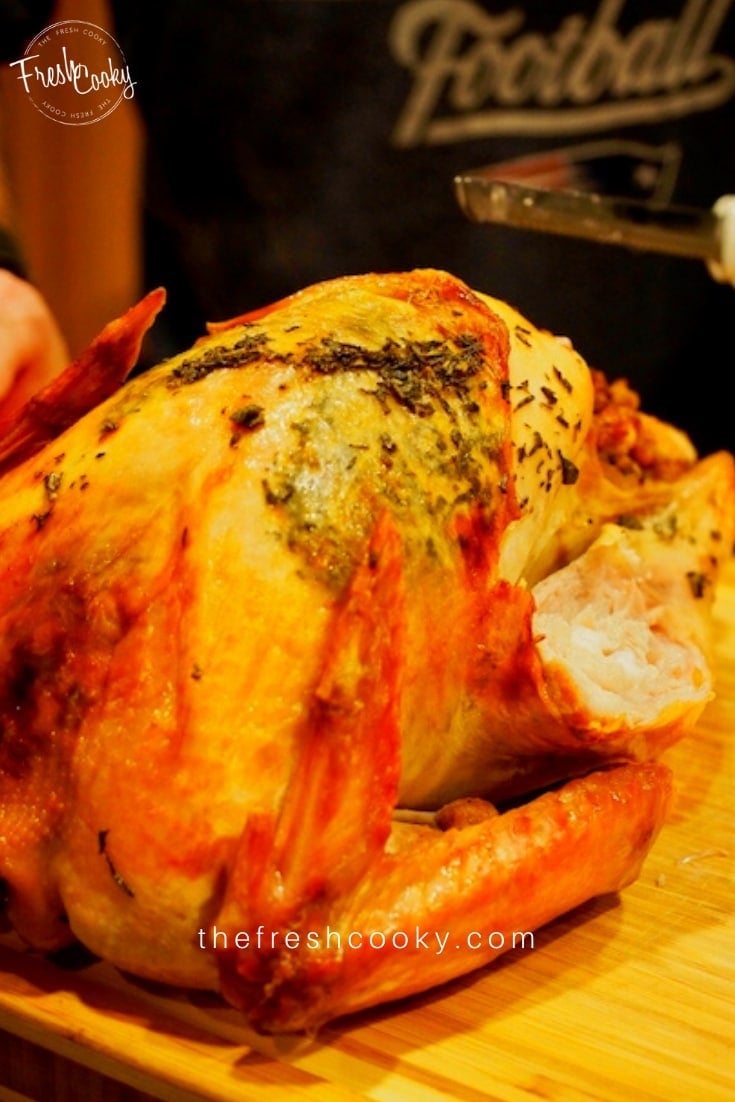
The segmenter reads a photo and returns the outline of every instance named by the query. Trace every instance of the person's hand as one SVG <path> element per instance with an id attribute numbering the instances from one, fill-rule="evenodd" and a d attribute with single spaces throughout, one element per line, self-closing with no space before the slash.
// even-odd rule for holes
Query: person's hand
<path id="1" fill-rule="evenodd" d="M 45 300 L 33 285 L 6 270 L 0 270 L 0 422 L 9 417 L 68 364 L 69 357 L 62 334 Z"/>

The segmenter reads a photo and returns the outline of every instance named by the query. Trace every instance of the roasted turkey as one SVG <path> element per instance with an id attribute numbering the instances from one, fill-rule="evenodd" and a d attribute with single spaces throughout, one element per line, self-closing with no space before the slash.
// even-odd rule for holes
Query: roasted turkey
<path id="1" fill-rule="evenodd" d="M 0 428 L 0 897 L 6 918 L 28 945 L 45 952 L 75 941 L 129 973 L 177 985 L 217 989 L 261 1031 L 309 1030 L 336 1016 L 426 988 L 486 963 L 510 944 L 511 931 L 531 930 L 593 896 L 619 890 L 635 878 L 671 804 L 671 776 L 657 755 L 691 729 L 713 693 L 709 640 L 712 599 L 735 533 L 735 465 L 728 452 L 699 459 L 685 434 L 641 412 L 634 392 L 590 369 L 568 342 L 538 329 L 513 309 L 439 270 L 339 278 L 218 326 L 192 348 L 123 383 L 165 296 L 155 291 L 102 333 L 80 360 Z M 469 935 L 497 933 L 479 949 Z"/>

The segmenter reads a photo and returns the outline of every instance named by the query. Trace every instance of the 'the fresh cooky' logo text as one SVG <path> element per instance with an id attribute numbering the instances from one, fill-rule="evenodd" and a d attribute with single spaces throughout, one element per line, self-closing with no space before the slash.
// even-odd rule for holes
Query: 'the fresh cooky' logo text
<path id="1" fill-rule="evenodd" d="M 104 119 L 125 99 L 132 99 L 135 85 L 120 47 L 108 31 L 92 23 L 79 20 L 65 20 L 45 28 L 29 44 L 22 57 L 10 64 L 9 68 L 15 70 L 25 92 L 38 110 L 48 118 L 66 125 L 87 125 Z"/>

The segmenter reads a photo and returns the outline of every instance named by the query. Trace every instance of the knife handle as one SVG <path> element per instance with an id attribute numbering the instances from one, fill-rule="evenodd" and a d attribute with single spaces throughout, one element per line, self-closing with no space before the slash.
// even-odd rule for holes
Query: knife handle
<path id="1" fill-rule="evenodd" d="M 718 260 L 708 261 L 708 269 L 715 280 L 722 283 L 730 283 L 735 287 L 735 195 L 724 195 L 714 204 L 713 211 L 719 220 L 720 256 Z"/>

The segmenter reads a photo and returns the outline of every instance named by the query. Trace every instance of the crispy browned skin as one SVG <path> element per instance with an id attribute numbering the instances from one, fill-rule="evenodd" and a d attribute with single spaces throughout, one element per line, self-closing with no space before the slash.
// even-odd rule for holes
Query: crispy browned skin
<path id="1" fill-rule="evenodd" d="M 8 918 L 30 945 L 51 949 L 76 938 L 121 968 L 165 982 L 219 988 L 262 1029 L 310 1028 L 330 1017 L 430 986 L 485 962 L 494 952 L 334 952 L 324 940 L 325 930 L 449 929 L 453 944 L 474 929 L 530 929 L 595 894 L 618 890 L 633 878 L 665 816 L 671 790 L 668 772 L 648 760 L 690 728 L 712 694 L 706 632 L 719 569 L 733 541 L 734 461 L 724 453 L 699 462 L 686 438 L 601 391 L 580 356 L 506 307 L 438 271 L 336 279 L 214 330 L 207 339 L 112 393 L 161 301 L 157 295 L 112 326 L 83 360 L 92 379 L 79 394 L 79 365 L 30 404 L 0 446 L 0 745 L 0 867 Z M 464 796 L 505 802 L 576 775 L 580 778 L 513 811 L 477 816 L 458 806 L 425 825 L 391 824 L 395 807 L 433 810 Z M 316 931 L 316 946 L 232 949 L 238 930 L 253 937 L 260 926 L 277 934 Z M 211 937 L 214 928 L 231 936 L 226 950 Z"/>

